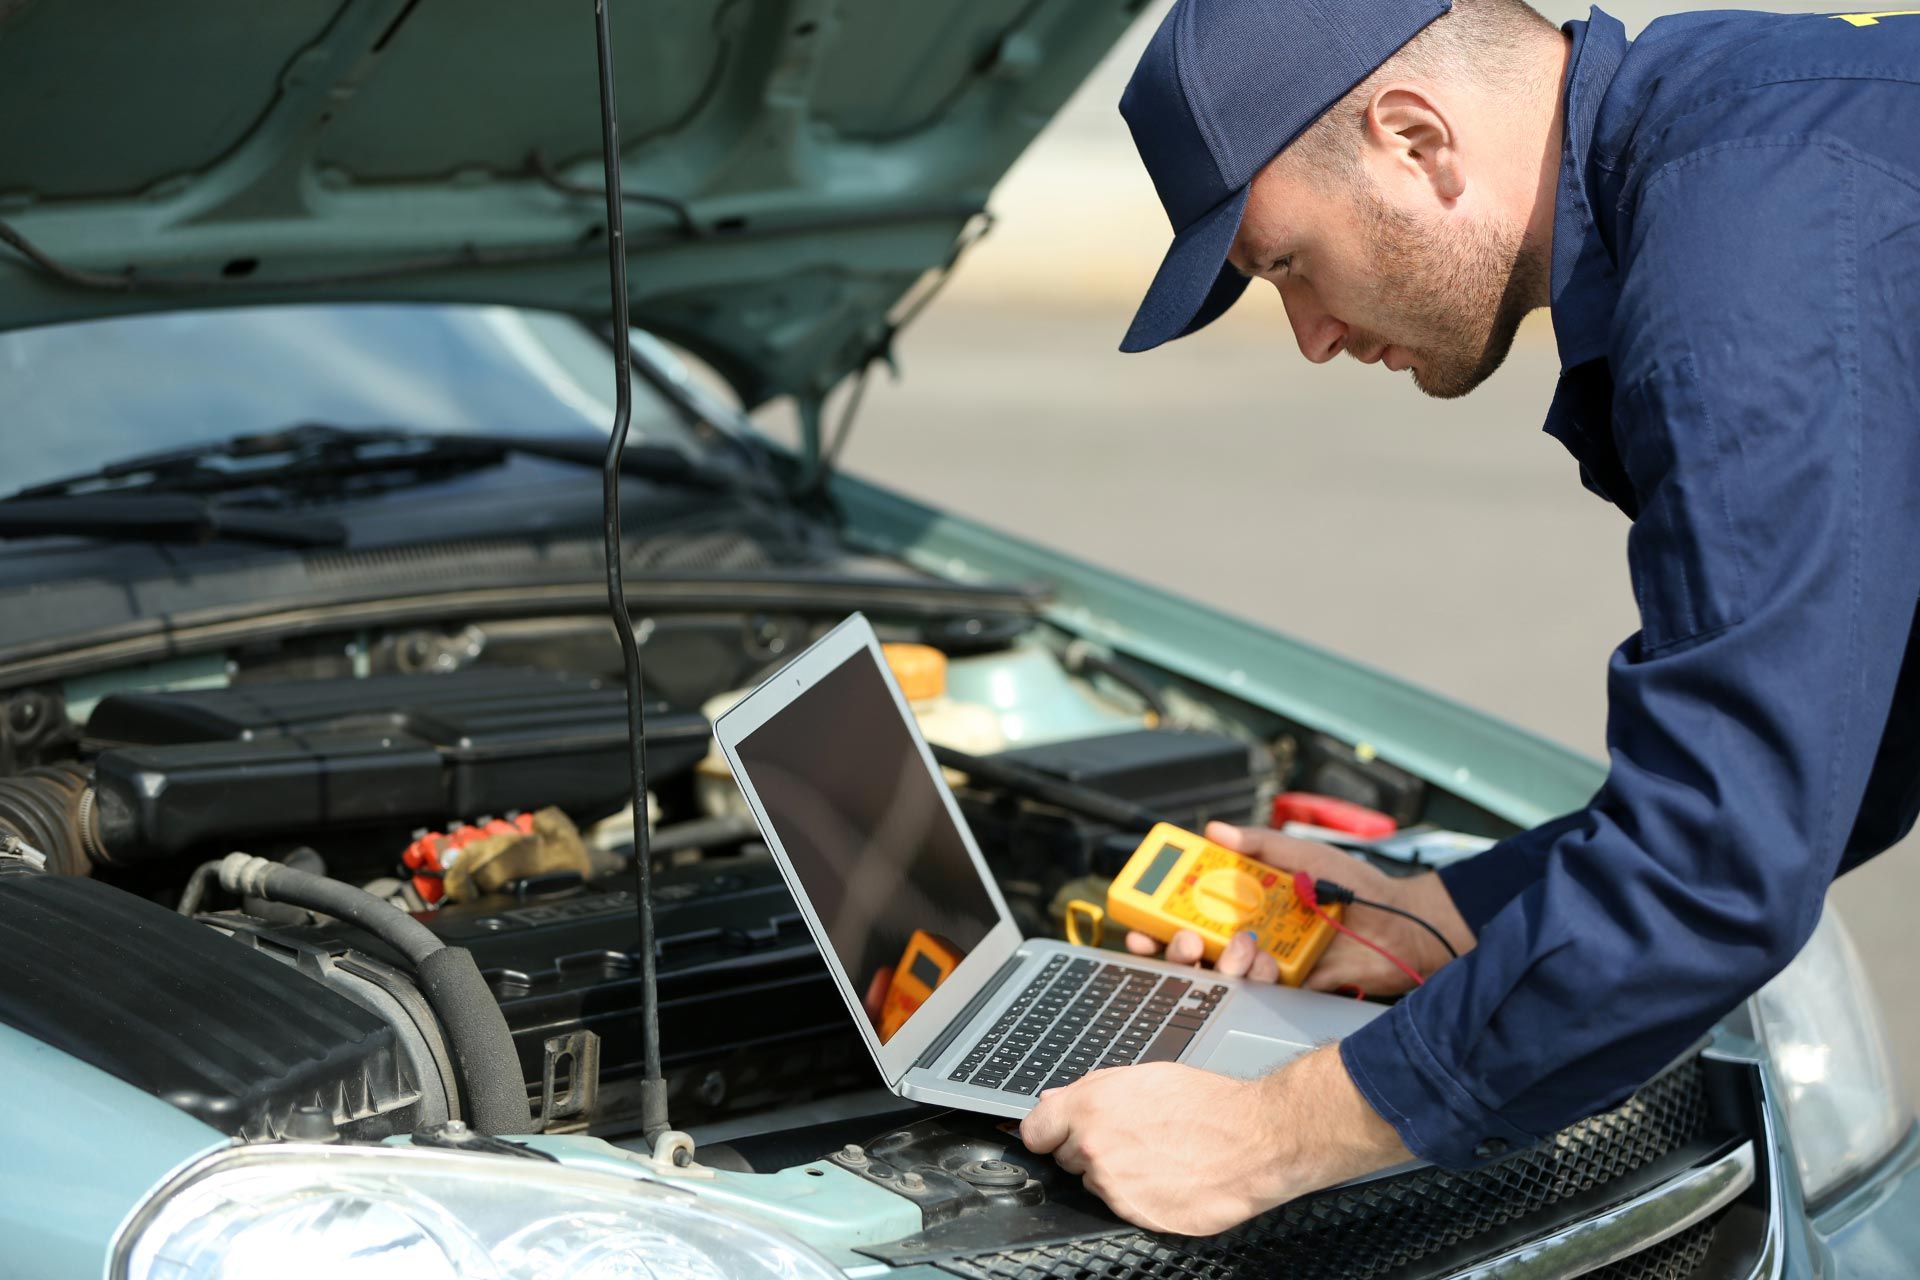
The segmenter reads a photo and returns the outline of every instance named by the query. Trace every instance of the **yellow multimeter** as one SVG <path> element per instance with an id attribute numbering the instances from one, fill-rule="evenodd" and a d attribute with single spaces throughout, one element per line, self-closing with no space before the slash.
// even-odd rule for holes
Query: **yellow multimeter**
<path id="1" fill-rule="evenodd" d="M 1193 929 L 1204 940 L 1206 961 L 1215 961 L 1235 934 L 1253 931 L 1258 945 L 1278 961 L 1281 982 L 1296 987 L 1305 979 L 1337 931 L 1296 898 L 1290 874 L 1237 853 L 1164 822 L 1151 830 L 1109 887 L 1105 911 L 1081 900 L 1068 905 L 1068 939 L 1081 943 L 1079 916 L 1090 919 L 1096 929 L 1102 916 L 1165 942 L 1181 929 Z M 1343 914 L 1339 903 L 1321 908 L 1334 920 Z"/>
<path id="2" fill-rule="evenodd" d="M 964 957 L 960 951 L 944 938 L 923 930 L 915 930 L 904 949 L 899 962 L 892 970 L 879 1015 L 878 1033 L 883 1043 L 889 1040 L 932 993 L 934 989 L 950 975 Z"/>

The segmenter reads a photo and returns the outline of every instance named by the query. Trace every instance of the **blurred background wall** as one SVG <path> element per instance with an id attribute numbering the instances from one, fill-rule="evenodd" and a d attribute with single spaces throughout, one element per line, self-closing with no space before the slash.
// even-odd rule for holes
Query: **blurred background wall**
<path id="1" fill-rule="evenodd" d="M 1422 398 L 1406 377 L 1343 359 L 1319 368 L 1300 357 L 1275 293 L 1256 285 L 1228 317 L 1202 334 L 1140 357 L 1114 349 L 1168 241 L 1168 228 L 1115 107 L 1133 63 L 1168 3 L 1157 2 L 1005 179 L 992 204 L 999 224 L 900 344 L 901 380 L 877 374 L 842 464 L 900 489 L 1249 617 L 1447 694 L 1597 757 L 1604 754 L 1604 670 L 1611 649 L 1637 627 L 1625 560 L 1626 519 L 1581 488 L 1571 458 L 1539 430 L 1558 369 L 1545 313 L 1530 320 L 1505 368 L 1470 398 L 1446 403 Z M 1881 982 L 1917 1099 L 1920 1093 L 1920 1022 L 1891 977 L 1913 958 L 1904 905 L 1920 898 L 1920 860 L 1913 847 L 1891 852 L 1841 884 L 1835 894 Z M 1682 5 L 1633 0 L 1607 7 L 1633 31 Z M 1586 15 L 1584 6 L 1539 4 L 1556 22 Z M 1780 9 L 1829 12 L 1833 5 L 1775 4 Z"/>
<path id="2" fill-rule="evenodd" d="M 1166 245 L 1167 225 L 1117 111 L 1118 100 L 1135 61 L 1172 0 L 1153 0 L 1130 32 L 1001 184 L 992 207 L 1004 220 L 952 288 L 970 298 L 1057 304 L 1064 300 L 1107 303 L 1124 312 L 1121 330 Z M 1689 3 L 1685 0 L 1623 0 L 1601 6 L 1635 34 L 1658 15 L 1691 9 L 1759 8 L 1785 12 L 1832 12 L 1845 4 L 1787 0 L 1770 3 Z M 1588 17 L 1589 6 L 1560 0 L 1532 0 L 1535 8 L 1556 22 Z"/>

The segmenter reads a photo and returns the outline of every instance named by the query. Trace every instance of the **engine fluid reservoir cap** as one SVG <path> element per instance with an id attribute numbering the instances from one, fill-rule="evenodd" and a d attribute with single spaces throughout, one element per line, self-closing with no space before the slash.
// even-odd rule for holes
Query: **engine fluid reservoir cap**
<path id="1" fill-rule="evenodd" d="M 995 1159 L 984 1159 L 969 1162 L 959 1167 L 956 1172 L 961 1179 L 975 1186 L 994 1188 L 1016 1188 L 1024 1185 L 1027 1179 L 1026 1171 L 1019 1166 L 1006 1161 Z"/>
<path id="2" fill-rule="evenodd" d="M 946 691 L 947 659 L 938 649 L 922 644 L 894 642 L 882 644 L 882 649 L 888 663 L 906 698 L 912 703 L 941 697 Z"/>

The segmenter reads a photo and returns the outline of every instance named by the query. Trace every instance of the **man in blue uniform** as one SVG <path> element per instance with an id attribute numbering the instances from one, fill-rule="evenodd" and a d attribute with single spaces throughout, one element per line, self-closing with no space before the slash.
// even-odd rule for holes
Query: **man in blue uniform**
<path id="1" fill-rule="evenodd" d="M 1784 966 L 1812 933 L 1830 880 L 1899 840 L 1920 808 L 1920 9 L 1828 16 L 1705 13 L 1658 20 L 1635 42 L 1604 12 L 1558 30 L 1514 0 L 1179 0 L 1145 52 L 1121 106 L 1177 235 L 1122 346 L 1140 352 L 1204 327 L 1257 278 L 1279 290 L 1302 353 L 1319 362 L 1343 353 L 1410 374 L 1432 396 L 1465 395 L 1497 368 L 1526 312 L 1550 305 L 1563 371 L 1545 426 L 1578 460 L 1582 482 L 1633 520 L 1627 555 L 1642 622 L 1609 664 L 1609 777 L 1585 808 L 1430 877 L 1390 881 L 1322 846 L 1215 825 L 1214 838 L 1277 864 L 1330 877 L 1433 920 L 1464 954 L 1455 962 L 1411 925 L 1356 907 L 1348 921 L 1414 961 L 1428 981 L 1361 1032 L 1250 1083 L 1166 1063 L 1101 1072 L 1044 1096 L 1021 1130 L 1133 1221 L 1174 1232 L 1211 1233 L 1294 1196 L 1415 1156 L 1461 1170 L 1495 1160 L 1623 1099 Z M 1393 993 L 1409 981 L 1344 939 L 1315 972 L 1314 985 Z M 1244 941 L 1221 958 L 1224 971 L 1271 975 Z M 1183 938 L 1169 954 L 1195 961 L 1198 940 Z"/>

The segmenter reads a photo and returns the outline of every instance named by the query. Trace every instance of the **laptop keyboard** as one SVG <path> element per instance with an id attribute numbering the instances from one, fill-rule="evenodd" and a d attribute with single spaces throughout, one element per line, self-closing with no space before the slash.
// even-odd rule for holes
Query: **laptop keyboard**
<path id="1" fill-rule="evenodd" d="M 1056 954 L 949 1076 L 949 1080 L 1026 1095 L 1069 1084 L 1095 1069 L 1144 1062 L 1176 1060 L 1194 1038 L 1227 989 L 1224 985 L 1199 983 L 1127 966 Z"/>

